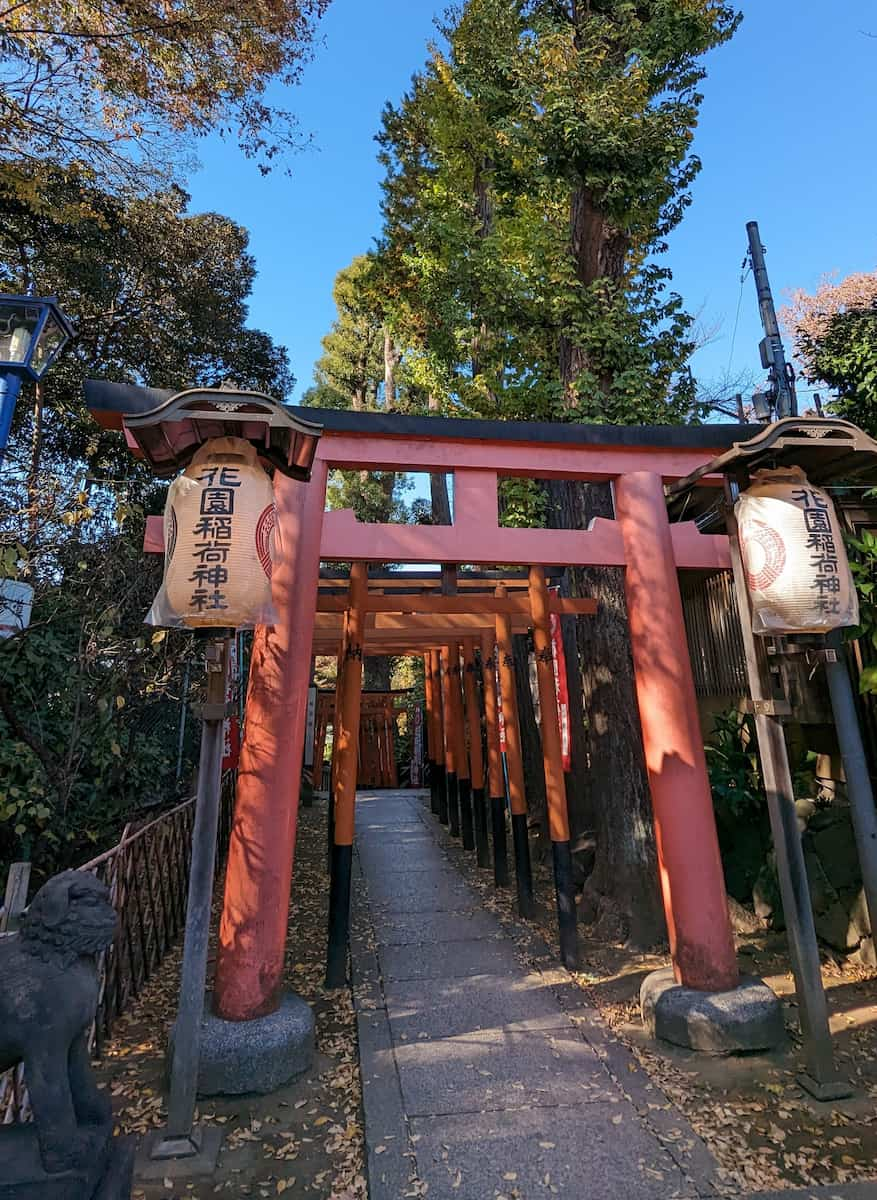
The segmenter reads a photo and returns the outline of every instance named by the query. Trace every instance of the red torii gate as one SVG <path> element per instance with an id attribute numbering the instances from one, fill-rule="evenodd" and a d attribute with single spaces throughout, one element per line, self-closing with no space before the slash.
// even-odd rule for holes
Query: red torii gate
<path id="1" fill-rule="evenodd" d="M 283 556 L 274 573 L 274 601 L 281 619 L 276 627 L 258 630 L 254 641 L 247 718 L 225 892 L 214 995 L 218 1014 L 241 1021 L 272 1011 L 281 983 L 304 731 L 310 643 L 315 617 L 319 563 L 335 561 L 626 566 L 627 599 L 640 714 L 656 825 L 661 883 L 674 963 L 679 981 L 707 991 L 733 988 L 738 977 L 682 614 L 677 569 L 726 569 L 730 562 L 725 535 L 700 535 L 694 523 L 669 524 L 662 481 L 682 478 L 746 432 L 736 426 L 644 429 L 474 421 L 320 412 L 324 430 L 308 485 L 277 476 L 275 486 Z M 454 475 L 454 524 L 450 526 L 361 525 L 350 512 L 324 512 L 327 472 L 334 469 L 450 472 Z M 500 475 L 614 481 L 617 521 L 596 520 L 588 531 L 522 530 L 499 527 L 496 484 Z"/>
<path id="2" fill-rule="evenodd" d="M 741 426 L 627 427 L 477 421 L 293 409 L 302 417 L 318 416 L 324 429 L 309 483 L 274 476 L 280 552 L 272 580 L 278 625 L 258 628 L 254 638 L 243 745 L 219 939 L 213 1007 L 219 1016 L 241 1022 L 272 1012 L 277 1005 L 283 968 L 313 633 L 320 561 L 623 566 L 636 686 L 656 830 L 661 885 L 676 978 L 685 985 L 710 992 L 734 988 L 738 976 L 686 640 L 677 570 L 726 570 L 731 562 L 725 534 L 701 535 L 693 522 L 669 524 L 663 482 L 682 479 L 752 431 Z M 324 512 L 327 477 L 331 468 L 452 473 L 454 477 L 454 524 L 450 526 L 361 525 L 350 511 Z M 500 528 L 496 483 L 505 476 L 613 481 L 617 520 L 597 519 L 587 530 L 567 531 Z M 111 402 L 95 415 L 110 427 L 124 427 Z M 162 532 L 153 525 L 148 540 L 163 550 Z M 152 404 L 171 394 L 151 391 Z"/>

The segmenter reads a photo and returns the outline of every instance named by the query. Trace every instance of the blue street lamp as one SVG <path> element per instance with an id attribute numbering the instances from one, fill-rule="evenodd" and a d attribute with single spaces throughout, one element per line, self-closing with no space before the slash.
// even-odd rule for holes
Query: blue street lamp
<path id="1" fill-rule="evenodd" d="M 55 297 L 41 298 L 3 294 L 0 298 L 0 464 L 5 452 L 19 390 L 24 378 L 40 380 L 71 336 L 74 330 Z"/>

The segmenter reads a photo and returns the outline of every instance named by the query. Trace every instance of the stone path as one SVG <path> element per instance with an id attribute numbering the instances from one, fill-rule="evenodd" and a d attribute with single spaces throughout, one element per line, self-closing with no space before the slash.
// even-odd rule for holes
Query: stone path
<path id="1" fill-rule="evenodd" d="M 362 1074 L 371 1200 L 427 1195 L 432 1200 L 546 1200 L 555 1195 L 583 1200 L 662 1200 L 716 1196 L 715 1161 L 694 1131 L 605 1026 L 541 939 L 527 934 L 525 954 L 520 953 L 521 928 L 510 929 L 488 911 L 454 865 L 462 852 L 432 816 L 425 792 L 385 792 L 358 796 L 352 959 Z M 866 1195 L 833 1187 L 831 1196 Z M 821 1189 L 783 1195 L 817 1196 Z"/>

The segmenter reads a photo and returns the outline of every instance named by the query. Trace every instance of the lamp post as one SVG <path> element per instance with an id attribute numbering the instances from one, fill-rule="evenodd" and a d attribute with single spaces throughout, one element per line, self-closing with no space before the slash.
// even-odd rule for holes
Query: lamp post
<path id="1" fill-rule="evenodd" d="M 0 296 L 0 465 L 4 456 L 18 395 L 23 379 L 40 380 L 75 331 L 55 297 L 42 298 L 14 295 Z"/>

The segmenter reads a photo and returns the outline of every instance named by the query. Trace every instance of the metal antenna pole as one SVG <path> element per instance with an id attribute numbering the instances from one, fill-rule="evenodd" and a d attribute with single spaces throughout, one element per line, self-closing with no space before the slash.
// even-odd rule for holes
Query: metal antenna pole
<path id="1" fill-rule="evenodd" d="M 749 243 L 749 250 L 755 281 L 760 314 L 765 337 L 760 344 L 762 366 L 771 373 L 777 418 L 798 415 L 793 369 L 787 362 L 777 320 L 765 259 L 757 222 L 751 221 L 746 225 Z"/>

